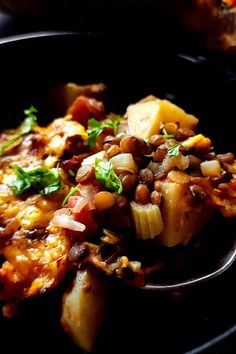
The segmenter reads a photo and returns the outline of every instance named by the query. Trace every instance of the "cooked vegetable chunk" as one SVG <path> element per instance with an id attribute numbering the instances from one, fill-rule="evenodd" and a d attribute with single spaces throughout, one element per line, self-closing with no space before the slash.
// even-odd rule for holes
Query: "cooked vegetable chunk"
<path id="1" fill-rule="evenodd" d="M 131 202 L 131 208 L 134 222 L 136 231 L 137 237 L 141 239 L 146 239 L 151 238 L 151 239 L 155 237 L 161 233 L 163 229 L 163 222 L 160 210 L 158 206 L 150 203 L 143 205 L 135 202 Z"/>
<path id="2" fill-rule="evenodd" d="M 87 269 L 83 271 L 78 271 L 72 288 L 64 294 L 61 322 L 65 330 L 82 349 L 90 353 L 94 348 L 97 336 L 98 336 L 103 318 L 106 305 L 107 295 L 107 285 L 99 273 L 93 269 Z"/>
<path id="3" fill-rule="evenodd" d="M 202 203 L 200 202 L 193 204 L 193 199 L 189 191 L 187 184 L 180 184 L 172 182 L 161 182 L 160 187 L 163 203 L 162 214 L 164 223 L 164 227 L 163 231 L 158 239 L 165 246 L 171 247 L 181 243 L 187 243 L 191 238 L 194 235 L 201 229 L 212 213 L 215 208 L 207 202 Z"/>
<path id="4" fill-rule="evenodd" d="M 143 101 L 131 105 L 127 108 L 127 112 L 129 133 L 134 136 L 144 139 L 149 139 L 152 135 L 160 133 L 160 125 L 170 122 L 178 123 L 180 127 L 185 127 L 193 129 L 198 124 L 198 119 L 192 115 L 186 113 L 185 111 L 174 104 L 166 100 L 161 100 L 156 98 L 151 100 Z"/>

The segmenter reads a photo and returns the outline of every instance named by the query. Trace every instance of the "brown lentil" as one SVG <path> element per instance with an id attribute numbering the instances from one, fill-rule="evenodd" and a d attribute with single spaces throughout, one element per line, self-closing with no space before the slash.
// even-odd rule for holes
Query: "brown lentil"
<path id="1" fill-rule="evenodd" d="M 205 201 L 207 197 L 207 194 L 202 187 L 196 184 L 192 185 L 189 188 L 194 198 L 200 201 Z"/>
<path id="2" fill-rule="evenodd" d="M 107 143 L 103 144 L 103 150 L 106 151 L 112 146 L 110 143 Z"/>
<path id="3" fill-rule="evenodd" d="M 195 132 L 192 129 L 184 127 L 185 128 L 179 128 L 176 135 L 176 140 L 181 141 L 182 141 L 190 137 L 195 136 Z"/>
<path id="4" fill-rule="evenodd" d="M 115 193 L 112 195 L 115 197 L 117 206 L 121 209 L 124 208 L 126 208 L 129 204 L 128 198 L 125 196 L 121 194 Z"/>
<path id="5" fill-rule="evenodd" d="M 116 136 L 109 135 L 107 136 L 106 136 L 103 142 L 104 144 L 109 143 L 111 145 L 119 145 L 121 139 Z"/>
<path id="6" fill-rule="evenodd" d="M 148 150 L 147 148 L 147 144 L 143 139 L 139 139 L 135 137 L 130 136 L 126 136 L 128 137 L 123 138 L 120 143 L 120 148 L 122 153 L 131 153 L 135 155 L 142 156 L 146 154 Z"/>
<path id="7" fill-rule="evenodd" d="M 119 177 L 122 183 L 123 188 L 124 192 L 131 192 L 135 187 L 138 182 L 138 178 L 137 175 L 128 173 L 122 173 Z"/>
<path id="8" fill-rule="evenodd" d="M 229 163 L 229 164 L 234 162 L 235 158 L 234 154 L 230 152 L 228 153 L 222 154 L 218 154 L 216 157 L 220 162 Z"/>
<path id="9" fill-rule="evenodd" d="M 162 193 L 161 195 L 161 193 L 154 190 L 151 194 L 150 199 L 151 197 L 151 203 L 156 205 L 159 206 L 161 202 Z"/>
<path id="10" fill-rule="evenodd" d="M 121 152 L 119 146 L 117 145 L 111 145 L 107 151 L 106 152 L 106 157 L 109 159 L 116 155 L 117 155 Z"/>
<path id="11" fill-rule="evenodd" d="M 139 166 L 143 164 L 143 157 L 139 156 L 135 156 L 133 155 L 134 162 Z"/>
<path id="12" fill-rule="evenodd" d="M 216 159 L 216 155 L 215 152 L 210 152 L 206 154 L 205 157 L 206 160 L 211 160 Z"/>
<path id="13" fill-rule="evenodd" d="M 153 135 L 150 139 L 150 144 L 157 147 L 160 146 L 160 145 L 165 143 L 165 140 L 162 135 Z"/>
<path id="14" fill-rule="evenodd" d="M 151 185 L 152 184 L 154 179 L 153 173 L 150 168 L 145 168 L 141 170 L 140 169 L 139 175 L 139 179 L 140 183 L 148 185 Z"/>
<path id="15" fill-rule="evenodd" d="M 139 184 L 136 189 L 135 194 L 135 200 L 137 203 L 146 204 L 149 202 L 150 194 L 150 192 L 148 188 L 145 184 Z"/>
<path id="16" fill-rule="evenodd" d="M 165 147 L 159 147 L 154 154 L 153 159 L 156 162 L 162 162 L 166 156 L 167 152 L 167 148 Z"/>
<path id="17" fill-rule="evenodd" d="M 167 134 L 172 135 L 176 135 L 177 133 L 178 127 L 176 123 L 170 122 L 171 123 L 166 123 L 164 126 L 165 131 L 166 129 Z"/>
<path id="18" fill-rule="evenodd" d="M 99 149 L 103 149 L 103 147 L 104 141 L 107 135 L 106 134 L 106 130 L 105 130 L 99 135 L 98 136 L 96 140 L 96 143 L 97 147 L 101 148 Z"/>
<path id="19" fill-rule="evenodd" d="M 216 186 L 220 183 L 224 182 L 228 179 L 229 180 L 231 179 L 231 175 L 227 172 L 226 171 L 222 171 L 220 175 L 215 177 L 211 177 L 211 181 L 214 186 Z"/>
<path id="20" fill-rule="evenodd" d="M 200 167 L 201 161 L 202 163 L 201 159 L 200 159 L 193 155 L 188 155 L 186 156 L 189 162 L 189 167 L 195 169 L 199 169 Z"/>
<path id="21" fill-rule="evenodd" d="M 93 166 L 91 165 L 84 165 L 86 166 L 81 166 L 78 170 L 76 176 L 76 182 L 81 183 L 86 183 L 93 179 L 95 174 L 95 170 Z"/>
<path id="22" fill-rule="evenodd" d="M 109 192 L 105 191 L 101 191 L 95 195 L 95 206 L 97 210 L 103 210 L 111 208 L 114 204 L 115 204 L 116 200 L 113 194 Z"/>
<path id="23" fill-rule="evenodd" d="M 222 165 L 223 169 L 230 174 L 236 174 L 236 165 L 235 163 L 231 164 L 230 164 L 223 162 Z"/>

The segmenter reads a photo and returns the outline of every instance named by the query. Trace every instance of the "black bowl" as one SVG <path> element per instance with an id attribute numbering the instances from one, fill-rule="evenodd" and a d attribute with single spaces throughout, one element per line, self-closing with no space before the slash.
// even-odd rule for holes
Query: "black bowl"
<path id="1" fill-rule="evenodd" d="M 56 83 L 72 81 L 80 83 L 104 82 L 108 86 L 107 99 L 108 111 L 123 113 L 127 105 L 140 99 L 149 94 L 154 94 L 162 98 L 166 97 L 200 118 L 199 130 L 212 137 L 215 149 L 221 152 L 225 152 L 235 149 L 233 143 L 235 139 L 234 123 L 235 105 L 234 98 L 236 85 L 235 76 L 219 64 L 218 58 L 207 59 L 202 53 L 193 56 L 174 52 L 166 45 L 160 44 L 156 38 L 144 34 L 138 37 L 130 35 L 85 35 L 65 33 L 43 33 L 8 39 L 0 41 L 1 79 L 0 93 L 1 101 L 0 110 L 1 128 L 15 126 L 22 117 L 22 110 L 32 104 L 38 108 L 40 113 L 40 122 L 44 123 L 61 113 L 50 106 L 48 99 L 48 92 Z M 106 318 L 97 347 L 98 353 L 127 353 L 144 351 L 148 353 L 197 353 L 206 350 L 213 353 L 225 350 L 227 345 L 235 349 L 236 319 L 234 305 L 236 292 L 234 286 L 235 266 L 209 284 L 179 293 L 159 294 L 135 289 L 112 282 L 111 297 Z M 13 319 L 0 318 L 1 340 L 1 350 L 16 351 L 20 354 L 37 353 L 81 353 L 80 349 L 74 345 L 60 327 L 60 295 L 63 289 L 62 283 L 58 288 L 35 299 L 24 301 L 20 315 Z"/>

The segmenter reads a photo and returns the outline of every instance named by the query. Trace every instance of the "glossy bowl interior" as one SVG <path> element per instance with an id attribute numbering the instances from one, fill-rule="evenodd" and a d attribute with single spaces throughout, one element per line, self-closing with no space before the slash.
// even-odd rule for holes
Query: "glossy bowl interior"
<path id="1" fill-rule="evenodd" d="M 162 45 L 154 38 L 144 35 L 138 37 L 118 35 L 108 36 L 99 35 L 59 34 L 52 33 L 0 41 L 1 75 L 0 98 L 1 96 L 0 115 L 1 128 L 13 126 L 19 122 L 22 110 L 33 103 L 40 111 L 40 122 L 45 122 L 63 112 L 51 108 L 48 99 L 48 91 L 55 83 L 72 81 L 81 84 L 104 82 L 107 86 L 107 110 L 123 114 L 128 104 L 136 101 L 152 93 L 162 98 L 166 97 L 200 118 L 199 130 L 212 138 L 216 151 L 225 152 L 235 150 L 234 116 L 236 111 L 234 99 L 236 84 L 235 75 L 217 64 L 217 58 L 209 61 L 203 56 L 194 56 L 172 52 L 167 45 Z M 147 353 L 160 352 L 184 353 L 227 331 L 235 325 L 236 321 L 232 310 L 236 293 L 233 281 L 235 274 L 235 266 L 221 277 L 199 288 L 194 288 L 182 293 L 157 294 L 122 286 L 118 283 L 111 281 L 111 299 L 103 329 L 98 344 L 97 352 L 102 353 L 135 352 L 141 349 Z M 62 353 L 79 353 L 80 351 L 61 330 L 59 322 L 60 314 L 60 294 L 63 289 L 63 283 L 59 288 L 36 299 L 26 301 L 20 314 L 16 319 L 10 320 L 0 318 L 1 346 L 11 352 L 15 350 L 20 354 L 37 353 L 50 353 L 56 350 Z M 210 232 L 212 244 L 208 245 L 209 258 L 214 245 L 214 224 Z M 228 232 L 221 236 L 225 238 L 234 236 L 230 226 Z"/>

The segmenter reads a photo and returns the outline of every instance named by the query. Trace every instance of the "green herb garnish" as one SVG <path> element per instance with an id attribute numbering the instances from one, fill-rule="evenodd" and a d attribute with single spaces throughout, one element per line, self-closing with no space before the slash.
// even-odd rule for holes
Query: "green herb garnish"
<path id="1" fill-rule="evenodd" d="M 24 110 L 24 113 L 26 116 L 25 120 L 23 121 L 21 125 L 19 134 L 17 135 L 11 139 L 4 142 L 0 147 L 0 157 L 6 149 L 12 144 L 22 137 L 23 136 L 29 133 L 33 129 L 36 124 L 37 120 L 35 113 L 37 113 L 37 109 L 32 106 L 28 109 Z"/>
<path id="2" fill-rule="evenodd" d="M 37 166 L 30 170 L 23 169 L 17 165 L 12 166 L 17 171 L 16 180 L 12 182 L 9 186 L 13 190 L 14 195 L 18 196 L 22 194 L 30 189 L 32 189 L 38 192 L 42 195 L 47 195 L 55 192 L 62 187 L 60 174 L 58 168 L 53 168 L 48 170 L 40 166 Z"/>
<path id="3" fill-rule="evenodd" d="M 74 171 L 70 169 L 69 168 L 68 172 L 71 177 L 74 177 L 76 175 Z"/>
<path id="4" fill-rule="evenodd" d="M 78 192 L 79 192 L 79 189 L 75 187 L 72 187 L 67 195 L 63 201 L 62 204 L 63 207 L 67 204 L 69 197 Z"/>
<path id="5" fill-rule="evenodd" d="M 107 160 L 103 160 L 96 158 L 95 163 L 95 176 L 98 181 L 104 186 L 108 189 L 116 191 L 120 194 L 123 190 L 122 184 L 120 180 L 116 174 L 114 170 L 111 162 Z"/>
<path id="6" fill-rule="evenodd" d="M 87 144 L 91 149 L 95 146 L 97 137 L 102 133 L 104 129 L 109 128 L 113 129 L 115 135 L 117 132 L 118 126 L 120 122 L 123 118 L 119 116 L 108 115 L 106 121 L 102 122 L 100 122 L 94 118 L 89 119 L 88 124 L 90 129 L 88 130 L 87 131 L 88 135 L 88 139 Z"/>
<path id="7" fill-rule="evenodd" d="M 174 145 L 169 147 L 167 151 L 167 156 L 178 156 L 180 151 L 179 150 L 181 145 L 177 143 L 177 144 Z"/>
<path id="8" fill-rule="evenodd" d="M 165 139 L 172 139 L 176 137 L 172 134 L 168 134 L 164 128 L 162 130 L 163 135 L 161 136 Z"/>

